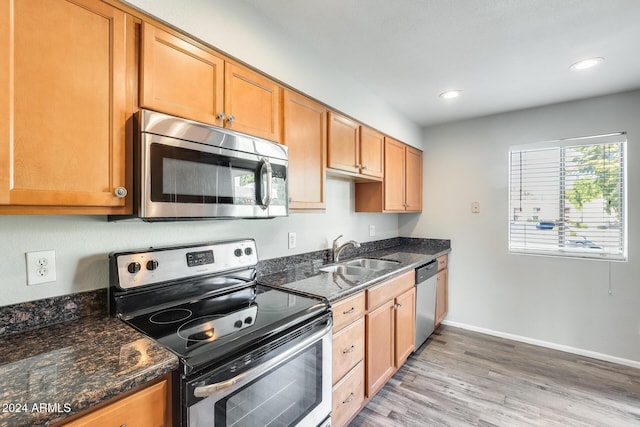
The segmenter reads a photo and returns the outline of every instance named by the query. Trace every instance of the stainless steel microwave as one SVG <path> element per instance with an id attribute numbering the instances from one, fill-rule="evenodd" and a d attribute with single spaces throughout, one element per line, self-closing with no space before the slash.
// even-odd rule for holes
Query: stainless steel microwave
<path id="1" fill-rule="evenodd" d="M 233 132 L 196 122 L 143 109 L 136 114 L 136 127 L 139 131 L 135 145 L 134 165 L 135 195 L 134 209 L 136 216 L 146 221 L 178 220 L 214 218 L 268 218 L 288 215 L 287 176 L 288 158 L 287 147 L 273 142 Z"/>

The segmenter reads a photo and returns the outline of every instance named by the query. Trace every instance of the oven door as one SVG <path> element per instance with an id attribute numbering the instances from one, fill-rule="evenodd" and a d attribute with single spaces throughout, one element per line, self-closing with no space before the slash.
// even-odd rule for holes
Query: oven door
<path id="1" fill-rule="evenodd" d="M 187 141 L 176 138 L 143 133 L 141 142 L 139 186 L 140 192 L 138 215 L 144 219 L 203 218 L 263 218 L 287 215 L 287 161 L 252 153 Z"/>
<path id="2" fill-rule="evenodd" d="M 312 324 L 307 325 L 237 358 L 212 372 L 189 382 L 186 387 L 186 414 L 188 427 L 239 426 L 311 426 L 328 425 L 331 408 L 331 316 L 327 315 Z"/>

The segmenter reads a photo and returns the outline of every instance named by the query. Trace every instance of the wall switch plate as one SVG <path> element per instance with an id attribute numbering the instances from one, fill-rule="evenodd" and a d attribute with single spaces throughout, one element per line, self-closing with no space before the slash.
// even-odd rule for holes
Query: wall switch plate
<path id="1" fill-rule="evenodd" d="M 375 225 L 369 225 L 369 235 L 370 237 L 374 237 L 375 235 Z"/>
<path id="2" fill-rule="evenodd" d="M 27 281 L 27 285 L 33 285 L 54 282 L 56 281 L 56 273 L 55 250 L 48 250 L 46 251 L 30 252 L 26 253 Z"/>
<path id="3" fill-rule="evenodd" d="M 295 232 L 289 232 L 288 235 L 288 248 L 291 249 L 296 248 L 297 241 L 296 234 Z"/>
<path id="4" fill-rule="evenodd" d="M 478 202 L 473 202 L 471 205 L 471 212 L 474 213 L 480 213 L 480 203 Z"/>

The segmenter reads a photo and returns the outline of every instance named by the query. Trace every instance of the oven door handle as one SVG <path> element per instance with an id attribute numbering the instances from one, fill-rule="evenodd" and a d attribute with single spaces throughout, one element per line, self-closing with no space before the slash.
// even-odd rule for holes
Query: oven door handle
<path id="1" fill-rule="evenodd" d="M 283 362 L 287 359 L 292 357 L 313 343 L 324 337 L 326 335 L 331 333 L 332 326 L 330 322 L 326 327 L 310 336 L 299 343 L 294 347 L 260 365 L 246 371 L 229 380 L 208 385 L 195 387 L 194 392 L 194 397 L 203 398 L 218 394 L 226 394 L 252 381 L 264 373 Z"/>
<path id="2" fill-rule="evenodd" d="M 272 179 L 273 173 L 271 164 L 267 158 L 261 158 L 260 175 L 260 179 L 261 181 L 259 185 L 260 191 L 260 201 L 262 209 L 267 209 L 272 201 Z M 262 171 L 266 168 L 266 174 Z"/>

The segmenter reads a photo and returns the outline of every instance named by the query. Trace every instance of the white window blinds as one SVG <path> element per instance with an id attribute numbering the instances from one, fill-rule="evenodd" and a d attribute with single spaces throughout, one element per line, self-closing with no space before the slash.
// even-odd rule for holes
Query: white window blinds
<path id="1" fill-rule="evenodd" d="M 548 142 L 510 148 L 509 221 L 509 252 L 616 260 L 626 260 L 626 165 L 625 161 L 626 133 L 615 134 Z"/>

